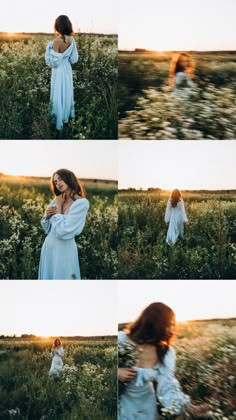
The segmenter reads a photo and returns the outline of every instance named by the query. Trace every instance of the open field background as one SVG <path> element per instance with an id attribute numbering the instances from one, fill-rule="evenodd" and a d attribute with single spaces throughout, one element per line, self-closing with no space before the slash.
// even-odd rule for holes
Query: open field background
<path id="1" fill-rule="evenodd" d="M 235 382 L 236 338 L 236 319 L 217 320 L 193 321 L 177 324 L 177 335 L 176 340 L 173 344 L 177 354 L 177 363 L 176 376 L 180 382 L 185 392 L 190 396 L 193 403 L 198 404 L 202 402 L 209 402 L 212 407 L 210 419 L 222 419 L 234 420 L 236 416 Z M 120 324 L 118 329 L 122 330 L 126 324 Z"/>
<path id="2" fill-rule="evenodd" d="M 117 35 L 80 34 L 75 36 L 78 50 L 80 57 L 79 62 L 73 65 L 73 72 L 76 118 L 59 134 L 52 123 L 49 116 L 50 81 L 51 69 L 46 65 L 44 56 L 47 43 L 53 39 L 52 34 L 8 34 L 0 33 L 0 110 L 1 114 L 0 139 L 53 139 L 57 138 L 70 139 L 117 139 L 117 102 L 116 98 L 117 80 Z"/>
<path id="3" fill-rule="evenodd" d="M 51 420 L 62 419 L 69 420 L 81 418 L 88 420 L 92 418 L 108 420 L 116 419 L 117 393 L 117 361 L 116 338 L 108 337 L 99 337 L 91 339 L 62 338 L 62 343 L 65 352 L 63 374 L 58 380 L 51 379 L 48 375 L 51 363 L 51 356 L 50 351 L 53 339 L 45 338 L 28 339 L 16 338 L 0 338 L 0 419 L 20 419 Z"/>
<path id="4" fill-rule="evenodd" d="M 40 224 L 40 220 L 44 213 L 45 209 L 52 199 L 52 195 L 49 185 L 49 178 L 25 177 L 14 177 L 1 175 L 0 194 L 0 279 L 37 279 L 40 252 L 45 236 Z M 117 207 L 116 203 L 117 183 L 113 181 L 91 180 L 82 180 L 90 206 L 84 231 L 77 240 L 82 279 L 108 279 L 117 278 Z"/>
<path id="5" fill-rule="evenodd" d="M 119 279 L 234 279 L 236 275 L 236 191 L 202 192 L 182 192 L 189 223 L 185 228 L 185 237 L 183 241 L 178 241 L 175 245 L 170 247 L 166 243 L 167 228 L 164 221 L 166 205 L 170 194 L 164 191 L 158 190 L 154 191 L 120 191 L 118 195 L 118 245 Z"/>
<path id="6" fill-rule="evenodd" d="M 236 107 L 236 51 L 202 52 L 190 52 L 195 68 L 195 87 L 189 99 L 177 100 L 171 94 L 171 90 L 168 86 L 168 82 L 170 63 L 174 53 L 170 52 L 163 53 L 144 51 L 136 52 L 120 51 L 119 56 L 119 138 L 130 139 L 203 139 L 234 139 L 236 135 L 235 123 Z"/>

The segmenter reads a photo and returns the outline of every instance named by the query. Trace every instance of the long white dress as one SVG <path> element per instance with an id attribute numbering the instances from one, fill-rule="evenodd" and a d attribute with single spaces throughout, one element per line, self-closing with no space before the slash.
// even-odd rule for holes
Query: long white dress
<path id="1" fill-rule="evenodd" d="M 174 245 L 179 237 L 183 238 L 184 236 L 184 223 L 188 222 L 187 216 L 185 210 L 184 203 L 182 199 L 177 203 L 176 207 L 172 207 L 171 200 L 172 199 L 169 199 L 167 205 L 165 215 L 165 223 L 169 224 L 167 233 L 166 242 L 170 245 Z"/>
<path id="2" fill-rule="evenodd" d="M 136 374 L 136 378 L 126 384 L 124 393 L 120 396 L 119 407 L 119 420 L 156 420 L 158 416 L 156 398 L 161 403 L 164 408 L 175 415 L 179 415 L 183 412 L 186 405 L 190 402 L 190 398 L 182 392 L 179 382 L 175 377 L 176 354 L 174 349 L 170 347 L 164 358 L 163 363 L 158 363 L 154 368 L 142 368 L 134 367 Z M 125 343 L 128 338 L 126 334 L 121 331 L 118 335 L 119 344 Z M 157 384 L 156 392 L 154 391 L 153 382 Z"/>
<path id="3" fill-rule="evenodd" d="M 60 347 L 51 352 L 53 358 L 52 361 L 51 367 L 49 373 L 50 376 L 58 377 L 60 374 L 63 367 L 63 362 L 62 358 L 64 357 L 64 350 L 62 346 L 60 346 Z"/>
<path id="4" fill-rule="evenodd" d="M 38 280 L 66 280 L 81 279 L 77 246 L 76 247 L 75 236 L 80 235 L 85 225 L 86 217 L 89 207 L 89 201 L 85 198 L 79 198 L 70 207 L 68 214 L 56 214 L 46 220 L 44 216 L 41 221 L 41 224 L 47 236 L 42 247 L 39 267 Z M 50 204 L 50 206 L 56 206 L 56 200 L 53 200 Z"/>
<path id="5" fill-rule="evenodd" d="M 174 88 L 173 93 L 175 96 L 182 97 L 188 97 L 191 92 L 192 87 L 193 89 L 194 84 L 189 73 L 185 72 L 177 72 L 174 78 Z"/>
<path id="6" fill-rule="evenodd" d="M 72 43 L 62 54 L 53 50 L 53 42 L 49 42 L 46 49 L 45 58 L 47 64 L 52 68 L 51 83 L 50 99 L 52 110 L 52 114 L 56 119 L 56 127 L 59 131 L 63 128 L 63 124 L 68 122 L 70 118 L 74 118 L 75 114 L 74 109 L 74 101 L 73 80 L 72 69 L 71 65 L 77 62 L 79 58 L 75 40 L 72 37 Z"/>

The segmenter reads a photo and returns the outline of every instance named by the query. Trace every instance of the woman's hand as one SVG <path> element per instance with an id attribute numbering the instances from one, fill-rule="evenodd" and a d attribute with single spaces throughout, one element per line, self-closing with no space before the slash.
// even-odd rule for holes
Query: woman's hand
<path id="1" fill-rule="evenodd" d="M 65 204 L 66 199 L 66 195 L 63 193 L 59 195 L 59 197 L 58 195 L 56 199 L 57 207 L 57 211 L 60 215 L 62 213 L 62 209 L 64 204 Z"/>
<path id="2" fill-rule="evenodd" d="M 45 219 L 47 220 L 52 216 L 57 213 L 57 206 L 49 206 L 46 211 L 45 215 Z"/>
<path id="3" fill-rule="evenodd" d="M 118 368 L 118 377 L 119 381 L 124 382 L 131 381 L 136 378 L 136 371 L 134 369 L 130 368 Z"/>

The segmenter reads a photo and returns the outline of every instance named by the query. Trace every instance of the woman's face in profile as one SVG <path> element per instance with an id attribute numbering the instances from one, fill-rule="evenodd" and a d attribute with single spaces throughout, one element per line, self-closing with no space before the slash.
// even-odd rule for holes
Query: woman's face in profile
<path id="1" fill-rule="evenodd" d="M 54 183 L 56 187 L 61 193 L 65 192 L 68 188 L 68 186 L 62 179 L 59 174 L 56 173 L 53 178 Z"/>

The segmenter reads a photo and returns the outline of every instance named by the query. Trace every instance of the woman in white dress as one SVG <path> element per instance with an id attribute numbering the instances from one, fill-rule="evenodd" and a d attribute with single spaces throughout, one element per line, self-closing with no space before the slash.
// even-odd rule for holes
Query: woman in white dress
<path id="1" fill-rule="evenodd" d="M 83 188 L 80 182 L 76 177 L 74 173 L 66 169 L 60 169 L 53 174 L 51 181 L 51 185 L 52 191 L 55 197 L 47 209 L 44 216 L 41 221 L 42 227 L 47 236 L 42 247 L 39 267 L 38 280 L 74 280 L 81 279 L 77 245 L 74 237 L 80 235 L 84 228 L 87 214 L 89 207 L 89 203 L 85 196 Z"/>
<path id="2" fill-rule="evenodd" d="M 56 37 L 53 42 L 48 43 L 45 56 L 46 64 L 52 67 L 50 100 L 51 104 L 51 112 L 56 121 L 56 126 L 57 130 L 62 130 L 64 123 L 68 123 L 69 119 L 75 117 L 74 104 L 73 77 L 71 65 L 78 61 L 78 54 L 75 39 L 72 37 L 73 31 L 72 25 L 68 17 L 64 15 L 60 15 L 55 22 L 54 28 L 56 35 Z"/>
<path id="3" fill-rule="evenodd" d="M 170 68 L 170 74 L 169 83 L 173 90 L 173 94 L 176 96 L 185 97 L 189 96 L 190 92 L 194 85 L 192 80 L 194 73 L 192 60 L 189 54 L 185 53 L 178 53 L 173 56 Z"/>
<path id="4" fill-rule="evenodd" d="M 176 357 L 175 350 L 170 346 L 175 330 L 175 315 L 171 308 L 160 302 L 155 302 L 145 308 L 137 320 L 128 327 L 127 332 L 119 332 L 119 354 L 126 352 L 125 348 L 132 348 L 134 359 L 133 366 L 122 366 L 118 368 L 118 380 L 124 384 L 124 391 L 121 393 L 119 401 L 119 420 L 156 420 L 158 416 L 157 401 L 160 412 L 163 410 L 170 415 L 179 415 L 187 411 L 187 412 L 195 415 L 204 412 L 209 409 L 209 405 L 204 404 L 197 407 L 190 403 L 190 399 L 188 395 L 184 394 L 177 379 L 175 377 L 175 367 Z"/>
<path id="5" fill-rule="evenodd" d="M 183 240 L 184 234 L 184 225 L 188 223 L 188 221 L 183 200 L 182 201 L 180 190 L 176 189 L 172 191 L 170 198 L 167 203 L 165 215 L 165 222 L 168 228 L 167 234 L 166 241 L 169 245 L 174 245 L 179 237 Z"/>
<path id="6" fill-rule="evenodd" d="M 62 360 L 64 356 L 64 350 L 61 343 L 60 339 L 56 338 L 58 339 L 55 339 L 54 343 L 51 349 L 51 353 L 53 358 L 52 361 L 51 367 L 49 373 L 50 376 L 55 377 L 59 377 L 63 367 L 63 360 Z"/>

